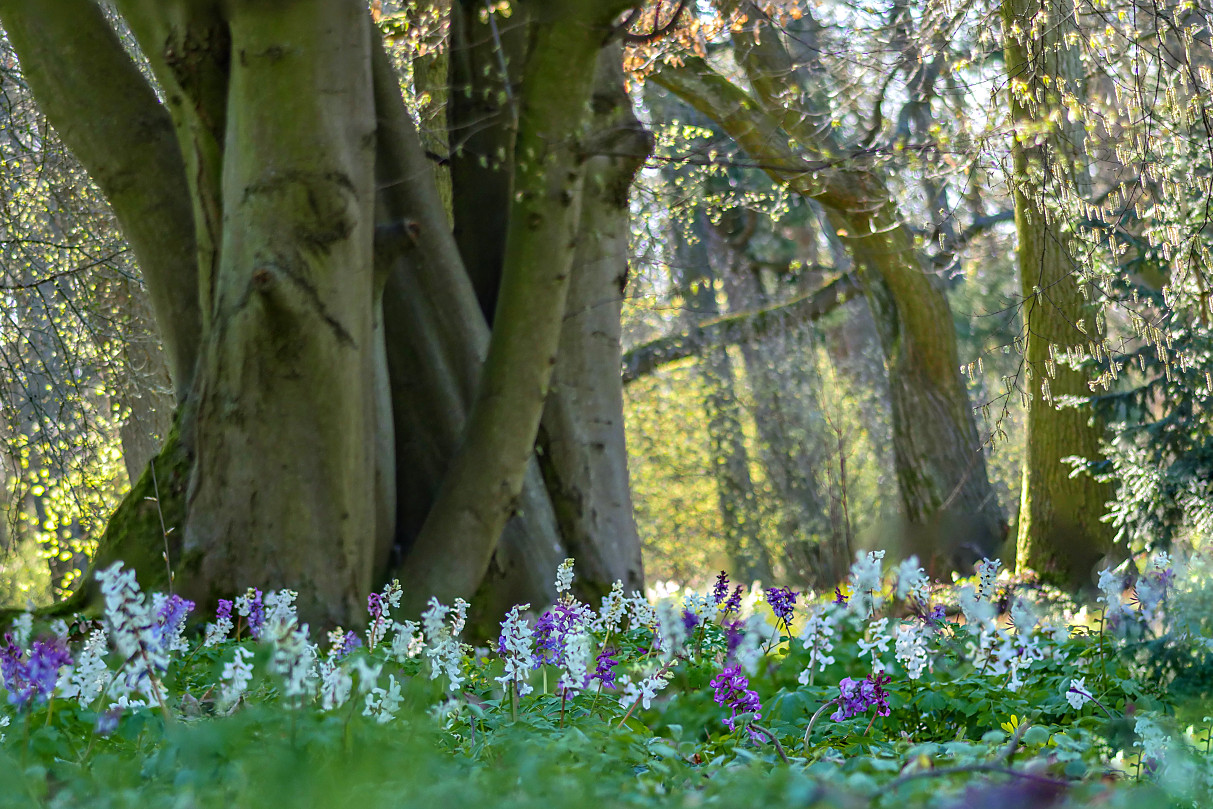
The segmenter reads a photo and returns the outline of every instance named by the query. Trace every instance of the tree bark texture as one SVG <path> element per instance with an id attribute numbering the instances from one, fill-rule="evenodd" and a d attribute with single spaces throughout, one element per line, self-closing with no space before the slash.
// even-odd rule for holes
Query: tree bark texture
<path id="1" fill-rule="evenodd" d="M 0 15 L 48 115 L 104 190 L 135 249 L 170 352 L 180 406 L 168 440 L 111 519 L 96 563 L 126 559 L 149 587 L 169 587 L 171 566 L 179 589 L 206 604 L 251 585 L 298 588 L 303 617 L 323 625 L 362 621 L 366 592 L 395 573 L 405 579 L 414 609 L 432 595 L 478 597 L 494 622 L 507 603 L 551 599 L 554 566 L 569 552 L 586 555 L 584 573 L 602 591 L 610 574 L 640 586 L 639 551 L 626 494 L 618 349 L 594 304 L 622 275 L 620 230 L 628 183 L 648 144 L 631 142 L 631 157 L 587 160 L 597 59 L 620 3 L 528 2 L 515 87 L 517 117 L 493 135 L 512 143 L 510 190 L 490 218 L 506 223 L 494 328 L 491 334 L 391 67 L 364 8 L 344 0 L 293 0 L 281 3 L 125 0 L 119 4 L 165 92 L 161 105 L 92 2 L 0 0 Z M 580 497 L 585 516 L 558 521 L 533 449 L 557 355 L 568 354 L 552 409 L 550 470 L 563 498 Z M 564 328 L 564 299 L 574 273 L 587 315 L 607 336 Z M 593 108 L 617 123 L 623 141 L 638 134 L 615 89 L 610 102 Z M 589 171 L 589 204 L 582 206 L 583 177 Z M 72 605 L 96 595 L 90 581 Z M 606 219 L 586 222 L 592 208 Z"/>
<path id="2" fill-rule="evenodd" d="M 1072 239 L 1046 204 L 1046 199 L 1089 194 L 1083 123 L 1069 121 L 1060 93 L 1083 94 L 1084 75 L 1077 48 L 1066 39 L 1075 29 L 1072 7 L 1042 4 L 1037 0 L 1005 0 L 1002 6 L 1012 119 L 1016 127 L 1012 142 L 1016 231 L 1026 339 L 1025 362 L 1029 400 L 1016 552 L 1018 568 L 1035 570 L 1047 579 L 1071 589 L 1091 588 L 1094 565 L 1112 548 L 1113 526 L 1101 520 L 1114 489 L 1062 460 L 1073 455 L 1093 463 L 1103 459 L 1099 443 L 1105 426 L 1087 407 L 1059 406 L 1058 397 L 1089 397 L 1089 374 L 1064 362 L 1068 352 L 1086 353 L 1093 343 L 1106 338 L 1094 304 L 1081 285 L 1082 279 L 1067 243 Z"/>

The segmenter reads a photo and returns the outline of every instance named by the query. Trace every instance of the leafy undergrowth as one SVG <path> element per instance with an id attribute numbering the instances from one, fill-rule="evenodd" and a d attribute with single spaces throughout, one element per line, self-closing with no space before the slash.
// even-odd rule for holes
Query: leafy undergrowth
<path id="1" fill-rule="evenodd" d="M 913 559 L 885 573 L 880 554 L 865 554 L 854 565 L 848 587 L 820 598 L 783 589 L 747 593 L 721 579 L 709 593 L 671 593 L 656 604 L 617 589 L 596 609 L 569 596 L 570 562 L 557 573 L 563 599 L 536 619 L 525 604 L 506 616 L 496 649 L 474 649 L 460 642 L 466 605 L 432 603 L 419 624 L 392 620 L 400 592 L 394 586 L 370 597 L 367 631 L 331 634 L 324 645 L 314 644 L 296 618 L 290 591 L 250 592 L 221 606 L 205 633 L 186 633 L 191 604 L 175 596 L 147 598 L 118 566 L 102 573 L 106 620 L 36 626 L 25 616 L 0 644 L 0 670 L 7 695 L 0 708 L 0 807 L 12 806 L 651 806 L 995 807 L 1207 805 L 1213 782 L 1208 698 L 1213 675 L 1208 626 L 1207 567 L 1194 563 L 1178 576 L 1164 555 L 1133 580 L 1107 571 L 1101 579 L 1102 603 L 1077 612 L 1046 592 L 998 575 L 998 563 L 983 562 L 973 583 L 944 588 L 928 582 Z"/>

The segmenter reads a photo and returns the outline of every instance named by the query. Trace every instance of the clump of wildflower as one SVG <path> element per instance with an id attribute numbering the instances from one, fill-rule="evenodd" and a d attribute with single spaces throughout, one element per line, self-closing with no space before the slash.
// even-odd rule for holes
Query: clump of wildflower
<path id="1" fill-rule="evenodd" d="M 888 694 L 882 687 L 891 681 L 891 677 L 882 673 L 875 673 L 862 680 L 855 680 L 851 678 L 844 678 L 839 684 L 838 709 L 830 716 L 835 722 L 842 721 L 867 712 L 871 708 L 875 708 L 875 716 L 888 716 L 890 712 L 888 701 Z"/>
<path id="2" fill-rule="evenodd" d="M 298 595 L 294 590 L 282 589 L 266 593 L 263 600 L 264 606 L 260 628 L 260 634 L 263 639 L 267 635 L 272 638 L 279 635 L 298 623 L 295 605 L 295 601 Z"/>
<path id="3" fill-rule="evenodd" d="M 565 644 L 566 653 L 562 676 L 559 685 L 562 690 L 583 689 L 589 681 L 590 677 L 588 670 L 589 663 L 593 655 L 593 637 L 584 629 L 580 629 L 568 637 Z"/>
<path id="4" fill-rule="evenodd" d="M 371 593 L 368 597 L 368 610 L 371 620 L 367 632 L 367 648 L 373 651 L 384 638 L 391 624 L 390 615 L 392 609 L 398 608 L 402 595 L 402 589 L 398 581 L 393 581 L 384 587 L 382 593 Z"/>
<path id="5" fill-rule="evenodd" d="M 1123 582 L 1121 577 L 1117 576 L 1109 569 L 1104 569 L 1099 575 L 1097 586 L 1102 593 L 1096 600 L 1105 604 L 1105 620 L 1111 621 L 1126 611 L 1121 599 L 1121 594 L 1123 590 Z"/>
<path id="6" fill-rule="evenodd" d="M 558 596 L 563 593 L 569 593 L 573 579 L 574 558 L 566 558 L 558 567 L 555 585 Z"/>
<path id="7" fill-rule="evenodd" d="M 156 618 L 148 606 L 144 595 L 139 588 L 133 570 L 122 570 L 122 562 L 116 562 L 110 567 L 97 572 L 97 578 L 106 603 L 106 618 L 110 636 L 124 663 L 127 675 L 123 686 L 126 690 L 135 689 L 149 696 L 158 695 L 157 674 L 167 668 L 169 661 L 168 650 L 161 645 Z"/>
<path id="8" fill-rule="evenodd" d="M 624 594 L 622 581 L 616 580 L 613 584 L 610 592 L 602 598 L 601 607 L 597 619 L 597 628 L 609 634 L 620 628 L 623 618 L 627 611 L 628 601 Z"/>
<path id="9" fill-rule="evenodd" d="M 749 688 L 748 678 L 742 673 L 739 664 L 726 668 L 710 682 L 714 692 L 714 700 L 717 704 L 730 708 L 730 716 L 723 718 L 723 723 L 732 731 L 736 730 L 736 722 L 739 713 L 752 713 L 754 720 L 761 719 L 761 705 L 758 694 Z"/>
<path id="10" fill-rule="evenodd" d="M 251 663 L 253 652 L 247 648 L 238 646 L 234 651 L 233 659 L 225 664 L 221 677 L 223 683 L 219 703 L 225 709 L 232 709 L 246 691 L 252 679 L 253 671 Z"/>
<path id="11" fill-rule="evenodd" d="M 645 596 L 638 591 L 632 591 L 629 601 L 630 613 L 630 624 L 632 628 L 653 627 L 656 623 L 657 617 L 656 612 Z"/>
<path id="12" fill-rule="evenodd" d="M 458 691 L 465 678 L 462 673 L 463 647 L 457 638 L 466 621 L 467 602 L 457 598 L 453 607 L 447 607 L 431 596 L 426 610 L 422 614 L 422 624 L 427 644 L 425 652 L 431 663 L 431 680 L 443 675 L 448 678 L 450 691 Z M 451 617 L 450 626 L 447 626 L 446 617 L 449 613 Z"/>
<path id="13" fill-rule="evenodd" d="M 219 599 L 216 614 L 216 621 L 207 625 L 203 646 L 208 647 L 213 647 L 226 640 L 233 627 L 232 615 L 233 601 L 225 599 Z"/>
<path id="14" fill-rule="evenodd" d="M 979 584 L 975 596 L 982 601 L 992 601 L 996 593 L 996 584 L 998 573 L 1002 565 L 1001 559 L 990 560 L 984 557 L 981 562 L 977 563 L 977 571 L 979 578 Z"/>
<path id="15" fill-rule="evenodd" d="M 646 710 L 651 707 L 651 703 L 658 693 L 667 683 L 670 676 L 665 669 L 661 669 L 653 674 L 643 678 L 638 682 L 633 682 L 626 675 L 620 678 L 619 683 L 622 691 L 619 701 L 620 706 L 629 709 L 638 702 Z"/>
<path id="16" fill-rule="evenodd" d="M 924 607 L 929 604 L 930 596 L 930 581 L 922 567 L 920 567 L 918 558 L 912 555 L 901 563 L 898 568 L 896 597 L 900 600 L 909 601 L 916 605 Z"/>
<path id="17" fill-rule="evenodd" d="M 568 598 L 557 603 L 540 617 L 534 628 L 535 650 L 535 668 L 545 664 L 565 666 L 565 649 L 568 638 L 590 623 L 593 617 L 591 609 L 586 605 Z"/>
<path id="18" fill-rule="evenodd" d="M 389 674 L 389 684 L 387 690 L 376 685 L 366 694 L 363 712 L 363 716 L 374 717 L 377 723 L 382 724 L 389 722 L 394 718 L 402 703 L 401 688 L 394 675 Z"/>
<path id="19" fill-rule="evenodd" d="M 309 642 L 309 628 L 307 624 L 299 624 L 297 618 L 291 617 L 291 623 L 265 622 L 265 634 L 273 645 L 273 654 L 268 665 L 271 672 L 283 677 L 285 681 L 283 692 L 286 697 L 300 697 L 309 693 L 316 676 L 313 670 L 318 658 L 317 648 Z"/>
<path id="20" fill-rule="evenodd" d="M 667 662 L 680 654 L 683 650 L 688 633 L 688 629 L 683 621 L 681 609 L 670 600 L 666 599 L 658 603 L 656 609 L 659 630 L 655 638 L 655 643 L 659 650 L 662 661 Z"/>
<path id="21" fill-rule="evenodd" d="M 186 620 L 195 607 L 195 603 L 175 594 L 165 596 L 158 594 L 152 599 L 156 615 L 156 629 L 161 647 L 170 652 L 188 651 L 188 646 L 183 637 Z"/>
<path id="22" fill-rule="evenodd" d="M 715 581 L 712 592 L 712 597 L 715 603 L 718 608 L 726 601 L 729 595 L 729 590 L 730 584 L 728 576 L 725 571 L 721 571 L 718 575 Z"/>
<path id="23" fill-rule="evenodd" d="M 865 553 L 861 551 L 856 553 L 856 560 L 851 567 L 848 583 L 851 593 L 848 603 L 851 610 L 862 617 L 868 617 L 882 606 L 884 598 L 880 595 L 882 572 L 882 561 L 885 555 L 884 550 Z"/>
<path id="24" fill-rule="evenodd" d="M 390 651 L 391 657 L 401 664 L 423 652 L 425 647 L 423 638 L 418 631 L 419 625 L 415 622 L 410 620 L 403 623 L 395 622 L 393 626 L 395 632 Z"/>
<path id="25" fill-rule="evenodd" d="M 504 663 L 504 675 L 495 679 L 506 688 L 516 687 L 519 695 L 524 697 L 534 689 L 528 681 L 529 674 L 534 666 L 533 640 L 534 632 L 525 618 L 521 615 L 522 611 L 530 608 L 530 603 L 513 606 L 501 624 L 501 633 L 498 647 Z"/>
<path id="26" fill-rule="evenodd" d="M 724 616 L 735 615 L 740 615 L 742 597 L 745 589 L 743 585 L 737 585 L 730 596 L 724 603 L 721 609 Z"/>
<path id="27" fill-rule="evenodd" d="M 1148 621 L 1153 619 L 1157 608 L 1164 599 L 1174 580 L 1174 572 L 1169 554 L 1160 551 L 1154 558 L 1145 573 L 1138 579 L 1135 589 L 1135 596 L 1142 613 L 1142 618 Z"/>
<path id="28" fill-rule="evenodd" d="M 915 625 L 903 623 L 897 627 L 895 641 L 895 657 L 901 665 L 909 678 L 914 680 L 919 679 L 928 662 L 927 645 L 922 632 Z"/>
<path id="29" fill-rule="evenodd" d="M 357 633 L 351 630 L 346 632 L 339 627 L 327 634 L 330 645 L 328 656 L 339 661 L 349 656 L 353 651 L 361 646 L 362 642 Z"/>
<path id="30" fill-rule="evenodd" d="M 798 677 L 799 682 L 804 685 L 808 685 L 813 675 L 813 666 L 817 666 L 819 671 L 824 671 L 827 666 L 836 662 L 834 657 L 831 653 L 834 648 L 833 639 L 838 613 L 832 608 L 820 608 L 811 610 L 800 634 L 801 643 L 810 655 L 808 664 Z"/>
<path id="31" fill-rule="evenodd" d="M 765 590 L 766 600 L 776 618 L 784 623 L 785 627 L 789 625 L 793 615 L 798 593 L 786 587 L 782 588 L 777 587 Z"/>
<path id="32" fill-rule="evenodd" d="M 34 642 L 27 659 L 12 643 L 10 636 L 6 636 L 8 648 L 0 653 L 4 660 L 4 679 L 10 703 L 20 710 L 33 704 L 46 702 L 52 694 L 59 679 L 60 668 L 71 664 L 71 656 L 63 640 L 59 638 Z"/>
<path id="33" fill-rule="evenodd" d="M 343 705 L 349 700 L 353 684 L 353 680 L 348 668 L 331 656 L 320 664 L 320 696 L 322 710 L 327 711 L 335 710 Z"/>
<path id="34" fill-rule="evenodd" d="M 109 674 L 105 661 L 108 639 L 106 632 L 102 627 L 91 632 L 75 662 L 65 677 L 61 679 L 60 692 L 64 697 L 70 698 L 75 697 L 83 705 L 91 704 L 104 690 Z"/>
<path id="35" fill-rule="evenodd" d="M 245 618 L 251 637 L 259 640 L 265 618 L 265 614 L 262 591 L 255 588 L 249 588 L 245 595 L 238 597 L 235 601 L 235 605 L 238 615 Z"/>

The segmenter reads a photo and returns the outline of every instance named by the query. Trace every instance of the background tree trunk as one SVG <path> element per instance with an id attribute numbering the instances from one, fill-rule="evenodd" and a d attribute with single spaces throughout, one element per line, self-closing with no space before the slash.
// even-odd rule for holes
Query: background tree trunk
<path id="1" fill-rule="evenodd" d="M 1093 568 L 1112 547 L 1114 528 L 1101 520 L 1115 489 L 1062 460 L 1073 455 L 1093 463 L 1105 459 L 1099 446 L 1105 425 L 1088 407 L 1058 406 L 1059 397 L 1087 397 L 1091 394 L 1087 372 L 1064 361 L 1072 351 L 1084 356 L 1092 344 L 1104 342 L 1105 332 L 1089 289 L 1083 291 L 1081 273 L 1069 250 L 1069 237 L 1050 205 L 1073 195 L 1084 198 L 1090 194 L 1083 122 L 1069 120 L 1061 92 L 1085 96 L 1085 78 L 1077 47 L 1067 39 L 1077 31 L 1072 7 L 1043 5 L 1037 0 L 1005 0 L 1002 7 L 1012 120 L 1016 127 L 1012 142 L 1016 228 L 1026 344 L 1025 358 L 1029 399 L 1024 463 L 1017 536 L 1017 567 L 1039 571 L 1045 578 L 1073 590 L 1091 587 Z"/>

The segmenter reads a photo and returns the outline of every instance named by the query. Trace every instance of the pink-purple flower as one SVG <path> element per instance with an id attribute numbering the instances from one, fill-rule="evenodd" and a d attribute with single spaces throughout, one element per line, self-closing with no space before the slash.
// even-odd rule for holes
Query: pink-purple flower
<path id="1" fill-rule="evenodd" d="M 742 673 L 740 664 L 726 668 L 710 682 L 714 692 L 714 701 L 718 704 L 729 708 L 731 712 L 730 716 L 724 718 L 723 723 L 732 731 L 736 729 L 736 721 L 739 713 L 752 713 L 755 720 L 761 719 L 761 704 L 758 694 L 749 688 L 748 678 Z"/>
<path id="2" fill-rule="evenodd" d="M 876 716 L 888 716 L 890 712 L 888 701 L 888 694 L 883 687 L 893 678 L 882 673 L 877 673 L 862 680 L 855 680 L 851 678 L 844 678 L 839 684 L 840 695 L 837 699 L 839 707 L 830 717 L 835 721 L 842 721 L 867 712 L 871 708 L 875 708 Z"/>

